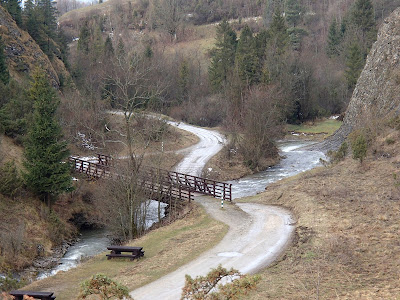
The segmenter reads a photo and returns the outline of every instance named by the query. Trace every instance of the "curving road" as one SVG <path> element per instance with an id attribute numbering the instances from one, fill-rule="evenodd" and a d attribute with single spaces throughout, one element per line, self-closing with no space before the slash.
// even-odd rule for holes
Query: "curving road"
<path id="1" fill-rule="evenodd" d="M 290 212 L 280 208 L 258 204 L 250 203 L 229 204 L 220 209 L 220 203 L 216 199 L 204 196 L 195 197 L 195 201 L 201 203 L 212 217 L 229 225 L 229 231 L 218 245 L 202 254 L 191 262 L 155 281 L 131 292 L 131 296 L 136 300 L 171 299 L 180 299 L 182 287 L 184 286 L 185 274 L 189 274 L 193 277 L 207 274 L 211 268 L 215 268 L 219 264 L 227 268 L 233 267 L 244 273 L 253 273 L 271 263 L 285 248 L 290 241 L 294 228 Z M 187 173 L 198 176 L 207 161 L 221 149 L 225 140 L 223 136 L 217 132 L 180 123 L 169 122 L 173 125 L 196 134 L 200 139 L 199 143 L 185 150 L 186 155 L 184 160 L 176 167 L 176 171 Z"/>
<path id="2" fill-rule="evenodd" d="M 206 129 L 189 125 L 184 123 L 179 123 L 171 121 L 168 121 L 168 123 L 179 128 L 190 132 L 194 134 L 199 137 L 199 142 L 192 146 L 181 150 L 177 152 L 180 153 L 185 154 L 185 156 L 181 162 L 175 167 L 175 171 L 178 172 L 188 174 L 195 176 L 201 176 L 201 172 L 208 160 L 220 151 L 223 147 L 226 141 L 225 137 L 216 131 Z"/>

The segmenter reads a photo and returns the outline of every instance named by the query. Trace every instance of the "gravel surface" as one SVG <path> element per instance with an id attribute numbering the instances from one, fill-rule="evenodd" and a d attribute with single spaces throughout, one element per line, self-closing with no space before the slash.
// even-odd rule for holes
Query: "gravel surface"
<path id="1" fill-rule="evenodd" d="M 251 203 L 241 203 L 235 204 L 225 203 L 224 209 L 221 209 L 219 200 L 204 196 L 195 197 L 196 202 L 200 203 L 212 217 L 229 225 L 229 231 L 218 245 L 202 254 L 189 263 L 153 282 L 131 292 L 131 296 L 136 300 L 147 299 L 151 300 L 156 299 L 180 299 L 182 287 L 184 286 L 185 274 L 189 274 L 193 277 L 200 275 L 206 275 L 211 269 L 216 267 L 220 264 L 224 267 L 229 268 L 233 267 L 244 273 L 253 273 L 271 263 L 285 248 L 290 241 L 294 228 L 292 219 L 289 212 L 281 208 Z M 185 150 L 185 159 L 176 167 L 176 171 L 198 176 L 207 161 L 221 149 L 225 140 L 223 136 L 217 132 L 180 123 L 171 122 L 171 124 L 198 135 L 200 139 L 199 143 Z"/>

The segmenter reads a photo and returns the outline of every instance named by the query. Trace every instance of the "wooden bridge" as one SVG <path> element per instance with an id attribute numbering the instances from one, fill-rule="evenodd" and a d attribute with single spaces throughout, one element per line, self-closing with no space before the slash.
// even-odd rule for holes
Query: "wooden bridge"
<path id="1" fill-rule="evenodd" d="M 139 178 L 138 183 L 148 195 L 149 197 L 153 197 L 160 201 L 171 203 L 171 200 L 178 201 L 192 201 L 195 192 L 215 197 L 227 201 L 232 201 L 232 197 L 231 190 L 232 184 L 226 183 L 186 174 L 145 166 L 141 166 L 138 176 Z M 96 163 L 70 156 L 69 160 L 73 167 L 74 171 L 84 174 L 93 179 L 106 178 L 117 174 L 111 157 L 103 154 L 98 154 Z"/>

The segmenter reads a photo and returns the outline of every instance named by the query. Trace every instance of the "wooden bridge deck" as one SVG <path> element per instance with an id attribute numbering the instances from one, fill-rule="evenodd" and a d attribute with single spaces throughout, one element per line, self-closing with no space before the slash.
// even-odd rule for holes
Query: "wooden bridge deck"
<path id="1" fill-rule="evenodd" d="M 140 184 L 150 196 L 155 197 L 159 200 L 168 203 L 171 199 L 181 201 L 189 201 L 193 200 L 193 193 L 196 192 L 222 199 L 228 201 L 232 201 L 231 186 L 233 185 L 226 183 L 190 175 L 146 166 L 142 166 L 139 172 Z M 87 161 L 74 157 L 68 158 L 73 167 L 74 171 L 85 174 L 92 179 L 107 178 L 111 176 L 115 171 L 113 167 L 113 162 L 111 157 L 103 154 L 98 154 L 96 163 Z"/>

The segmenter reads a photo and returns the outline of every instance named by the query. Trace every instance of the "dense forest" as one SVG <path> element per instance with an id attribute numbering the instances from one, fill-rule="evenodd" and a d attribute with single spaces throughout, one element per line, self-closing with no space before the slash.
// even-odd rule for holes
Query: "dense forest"
<path id="1" fill-rule="evenodd" d="M 24 162 L 20 165 L 12 161 L 0 165 L 0 198 L 10 200 L 27 196 L 39 198 L 49 209 L 44 215 L 52 222 L 51 239 L 55 245 L 71 233 L 60 229 L 68 227 L 50 209 L 59 195 L 73 192 L 72 178 L 66 165 L 61 164 L 68 156 L 68 148 L 85 153 L 92 151 L 109 152 L 115 150 L 115 139 L 123 137 L 131 162 L 136 168 L 141 164 L 135 160 L 132 126 L 147 126 L 145 135 L 148 140 L 160 140 L 160 132 L 165 133 L 165 124 L 150 124 L 139 117 L 141 111 L 162 113 L 183 121 L 202 126 L 220 126 L 229 138 L 228 151 L 237 154 L 241 163 L 254 172 L 268 167 L 264 159 L 279 155 L 274 141 L 283 135 L 286 123 L 297 124 L 344 112 L 372 45 L 376 39 L 378 25 L 398 5 L 396 0 L 315 1 L 305 0 L 236 0 L 207 1 L 199 0 L 109 1 L 76 10 L 82 5 L 74 1 L 64 0 L 57 3 L 50 0 L 25 1 L 23 8 L 18 0 L 0 0 L 1 6 L 6 9 L 20 30 L 28 33 L 51 63 L 62 67 L 54 68 L 56 75 L 50 77 L 46 70 L 29 69 L 22 60 L 15 64 L 10 64 L 10 54 L 13 50 L 5 31 L 0 31 L 0 132 L 13 139 L 14 143 L 24 147 Z M 123 110 L 124 118 L 122 128 L 114 128 L 106 112 L 113 109 Z M 31 259 L 34 254 L 24 252 L 22 232 L 14 252 L 22 253 Z M 12 265 L 12 257 L 0 259 L 0 267 Z M 135 222 L 120 235 L 132 237 L 132 227 L 138 228 Z M 92 205 L 92 194 L 79 191 L 88 204 Z M 13 246 L 15 233 L 7 237 Z M 21 268 L 28 264 L 27 260 L 14 267 Z M 37 174 L 43 172 L 47 174 L 47 181 Z M 46 153 L 46 157 L 37 154 Z"/>

